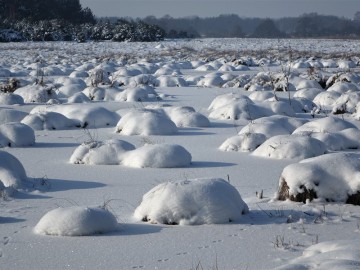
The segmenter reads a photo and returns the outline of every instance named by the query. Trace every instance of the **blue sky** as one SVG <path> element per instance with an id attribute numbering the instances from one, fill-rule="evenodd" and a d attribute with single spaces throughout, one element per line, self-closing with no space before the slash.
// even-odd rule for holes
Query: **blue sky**
<path id="1" fill-rule="evenodd" d="M 157 17 L 161 17 L 168 14 L 173 17 L 183 17 L 195 15 L 202 17 L 215 16 L 222 14 L 237 14 L 242 17 L 266 17 L 275 18 L 289 16 L 297 16 L 304 13 L 315 12 L 321 14 L 342 16 L 352 18 L 356 11 L 360 11 L 360 0 L 221 0 L 147 0 L 79 0 L 83 7 L 90 7 L 96 16 L 115 16 L 122 17 L 126 16 L 133 17 L 144 17 L 148 15 L 153 15 Z"/>

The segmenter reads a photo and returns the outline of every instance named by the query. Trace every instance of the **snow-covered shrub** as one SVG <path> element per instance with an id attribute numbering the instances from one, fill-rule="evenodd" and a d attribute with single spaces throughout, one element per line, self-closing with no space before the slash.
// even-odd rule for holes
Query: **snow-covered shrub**
<path id="1" fill-rule="evenodd" d="M 13 104 L 23 105 L 24 103 L 24 99 L 19 95 L 12 93 L 4 93 L 0 92 L 0 105 L 15 105 Z"/>
<path id="2" fill-rule="evenodd" d="M 49 101 L 51 99 L 56 99 L 57 95 L 55 91 L 55 87 L 51 85 L 47 86 L 43 86 L 39 84 L 35 84 L 37 85 L 29 85 L 22 87 L 18 88 L 14 93 L 21 96 L 23 99 L 25 103 L 45 103 Z"/>
<path id="3" fill-rule="evenodd" d="M 281 135 L 290 134 L 297 128 L 301 126 L 309 120 L 304 119 L 295 118 L 284 116 L 274 115 L 272 116 L 259 118 L 251 122 L 245 126 L 240 130 L 239 134 L 254 133 L 259 133 L 263 134 L 268 138 L 277 135 Z"/>
<path id="4" fill-rule="evenodd" d="M 225 151 L 234 151 L 249 152 L 253 151 L 263 143 L 266 141 L 266 137 L 264 134 L 258 133 L 245 133 L 243 134 L 239 134 L 239 135 L 228 138 L 219 148 L 220 150 Z"/>
<path id="5" fill-rule="evenodd" d="M 327 89 L 327 91 L 340 93 L 341 94 L 345 93 L 349 91 L 351 91 L 355 92 L 359 91 L 359 87 L 356 84 L 347 82 L 337 82 Z"/>
<path id="6" fill-rule="evenodd" d="M 313 100 L 314 103 L 320 107 L 326 108 L 330 108 L 331 109 L 335 102 L 341 95 L 339 92 L 331 91 L 326 91 L 319 93 Z"/>
<path id="7" fill-rule="evenodd" d="M 183 147 L 179 145 L 175 144 L 157 144 L 153 145 L 145 145 L 132 151 L 128 151 L 123 157 L 122 164 L 129 167 L 142 168 L 167 168 L 186 167 L 191 164 L 192 157 L 190 153 Z"/>
<path id="8" fill-rule="evenodd" d="M 139 102 L 154 100 L 158 99 L 158 95 L 154 88 L 150 86 L 140 86 L 142 87 L 128 88 L 121 92 L 116 96 L 116 101 Z"/>
<path id="9" fill-rule="evenodd" d="M 294 135 L 277 135 L 267 140 L 255 150 L 254 149 L 253 155 L 257 156 L 273 158 L 278 159 L 303 159 L 317 156 L 322 155 L 326 153 L 326 148 L 324 144 L 320 141 L 316 139 L 312 138 L 308 136 Z"/>
<path id="10" fill-rule="evenodd" d="M 29 113 L 32 114 L 45 111 L 50 112 L 56 112 L 62 114 L 66 117 L 70 119 L 76 120 L 80 122 L 81 127 L 93 128 L 97 128 L 111 126 L 115 126 L 118 121 L 119 121 L 120 117 L 117 113 L 110 111 L 106 108 L 91 104 L 62 104 L 64 105 L 42 106 L 37 106 Z"/>
<path id="11" fill-rule="evenodd" d="M 212 224 L 235 222 L 240 221 L 242 215 L 248 213 L 248 207 L 241 197 L 238 191 L 231 185 L 223 179 L 195 179 L 189 180 L 163 183 L 155 187 L 144 195 L 141 203 L 136 209 L 134 213 L 134 217 L 145 222 L 166 224 L 175 225 L 189 225 Z"/>
<path id="12" fill-rule="evenodd" d="M 63 236 L 81 236 L 97 234 L 101 234 L 113 231 L 117 229 L 118 223 L 116 217 L 109 211 L 100 207 L 94 207 L 72 206 L 74 207 L 58 208 L 50 211 L 43 216 L 34 228 L 34 232 L 37 234 Z"/>
<path id="13" fill-rule="evenodd" d="M 299 90 L 294 93 L 293 97 L 296 98 L 306 98 L 310 100 L 314 100 L 315 97 L 319 94 L 323 92 L 324 92 L 324 90 L 316 88 L 306 88 Z"/>
<path id="14" fill-rule="evenodd" d="M 160 110 L 140 109 L 142 110 L 132 110 L 123 116 L 117 124 L 116 127 L 116 132 L 125 135 L 171 135 L 179 132 L 174 122 L 170 120 L 164 112 Z"/>
<path id="15" fill-rule="evenodd" d="M 24 167 L 18 159 L 10 153 L 3 151 L 0 150 L 0 183 L 2 183 L 5 188 L 9 188 L 9 189 L 13 188 L 15 189 L 20 188 L 22 187 L 24 182 L 28 181 Z"/>
<path id="16" fill-rule="evenodd" d="M 122 140 L 113 139 L 102 142 L 96 141 L 91 141 L 85 142 L 75 149 L 70 159 L 70 163 L 77 164 L 100 165 L 116 165 L 121 164 L 122 156 L 125 152 L 136 149 L 133 145 L 127 142 Z"/>
<path id="17" fill-rule="evenodd" d="M 0 147 L 19 147 L 30 146 L 35 144 L 35 134 L 33 129 L 27 125 L 20 123 L 14 122 L 10 122 L 12 123 L 8 123 L 2 124 L 0 126 Z"/>
<path id="18" fill-rule="evenodd" d="M 357 104 L 360 102 L 360 92 L 348 92 L 343 94 L 335 101 L 335 102 L 332 109 L 332 113 L 335 114 L 354 113 L 356 109 Z"/>
<path id="19" fill-rule="evenodd" d="M 316 244 L 309 247 L 304 250 L 302 256 L 292 260 L 286 265 L 277 268 L 274 270 L 299 270 L 330 269 L 340 269 L 355 270 L 359 268 L 360 262 L 360 249 L 358 243 L 358 239 L 354 239 L 350 240 L 339 240 L 327 241 Z"/>
<path id="20" fill-rule="evenodd" d="M 166 75 L 162 75 L 155 79 L 153 83 L 155 87 L 184 87 L 188 86 L 188 82 L 183 79 L 184 78 L 171 76 Z"/>
<path id="21" fill-rule="evenodd" d="M 44 111 L 46 112 L 40 112 L 33 114 L 29 114 L 20 122 L 27 125 L 31 127 L 32 129 L 37 130 L 60 130 L 73 128 L 82 126 L 78 120 L 70 119 L 59 113 L 54 112 L 50 112 Z"/>
<path id="22" fill-rule="evenodd" d="M 279 189 L 276 198 L 280 200 L 284 200 L 289 199 L 295 201 L 305 202 L 308 200 L 318 199 L 322 201 L 329 201 L 351 203 L 360 205 L 360 160 L 358 155 L 347 153 L 334 153 L 304 160 L 298 163 L 291 164 L 284 168 L 279 181 Z"/>
<path id="23" fill-rule="evenodd" d="M 58 88 L 58 96 L 61 97 L 68 97 L 78 93 L 84 90 L 85 87 L 81 84 L 65 84 Z"/>
<path id="24" fill-rule="evenodd" d="M 76 93 L 72 95 L 68 98 L 67 103 L 88 103 L 92 101 L 83 93 L 81 92 L 77 93 Z"/>
<path id="25" fill-rule="evenodd" d="M 357 128 L 353 124 L 348 121 L 336 117 L 328 116 L 330 117 L 319 118 L 308 122 L 294 130 L 293 134 L 309 133 L 314 132 L 336 132 L 349 128 Z"/>
<path id="26" fill-rule="evenodd" d="M 15 122 L 20 122 L 28 113 L 21 111 L 9 108 L 0 108 L 0 124 Z"/>
<path id="27" fill-rule="evenodd" d="M 189 106 L 183 107 L 167 107 L 163 108 L 163 109 L 171 120 L 175 123 L 177 127 L 208 127 L 210 126 L 210 122 L 207 117 L 200 113 L 196 112 L 194 108 Z"/>

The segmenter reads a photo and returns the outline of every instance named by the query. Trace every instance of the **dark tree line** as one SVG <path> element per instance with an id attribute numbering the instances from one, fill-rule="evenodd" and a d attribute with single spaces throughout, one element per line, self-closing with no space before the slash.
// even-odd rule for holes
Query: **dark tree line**
<path id="1" fill-rule="evenodd" d="M 169 16 L 165 16 L 161 18 L 156 18 L 153 16 L 148 16 L 143 21 L 157 25 L 164 29 L 167 37 L 178 37 L 182 38 L 187 37 L 248 37 L 271 38 L 281 38 L 285 37 L 294 38 L 360 38 L 360 12 L 356 12 L 354 18 L 350 19 L 336 16 L 320 15 L 316 13 L 305 14 L 298 17 L 291 17 L 278 19 L 242 18 L 237 15 L 221 15 L 217 17 L 203 18 L 197 17 L 173 18 Z"/>
<path id="2" fill-rule="evenodd" d="M 105 20 L 96 20 L 92 12 L 89 8 L 83 8 L 78 0 L 0 0 L 0 42 L 17 41 L 71 41 L 75 40 L 81 42 L 89 40 L 99 41 L 101 40 L 124 41 L 155 41 L 164 39 L 165 32 L 159 26 L 151 25 L 140 20 L 126 20 L 120 19 L 115 21 Z"/>
<path id="3" fill-rule="evenodd" d="M 78 0 L 0 0 L 0 18 L 14 21 L 22 19 L 26 19 L 33 22 L 37 21 L 46 20 L 61 19 L 74 24 L 89 23 L 95 23 L 95 18 L 92 12 L 89 8 L 83 8 Z"/>

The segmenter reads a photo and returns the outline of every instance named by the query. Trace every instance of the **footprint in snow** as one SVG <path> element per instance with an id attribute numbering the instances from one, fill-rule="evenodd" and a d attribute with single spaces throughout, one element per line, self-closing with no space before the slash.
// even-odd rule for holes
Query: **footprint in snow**
<path id="1" fill-rule="evenodd" d="M 159 259 L 156 261 L 161 262 L 166 262 L 170 260 L 167 258 L 165 259 Z"/>
<path id="2" fill-rule="evenodd" d="M 132 269 L 142 269 L 145 267 L 141 265 L 142 266 L 133 266 Z"/>
<path id="3" fill-rule="evenodd" d="M 10 240 L 10 238 L 8 237 L 3 237 L 3 244 L 4 246 L 8 244 Z"/>

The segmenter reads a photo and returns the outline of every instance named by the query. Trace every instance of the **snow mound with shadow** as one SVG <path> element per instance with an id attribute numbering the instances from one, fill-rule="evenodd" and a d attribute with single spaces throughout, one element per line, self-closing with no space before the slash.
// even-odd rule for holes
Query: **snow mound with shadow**
<path id="1" fill-rule="evenodd" d="M 284 168 L 279 181 L 279 189 L 276 198 L 280 200 L 284 200 L 289 199 L 293 201 L 305 202 L 309 200 L 317 199 L 319 201 L 342 202 L 360 205 L 360 160 L 359 155 L 347 153 L 333 153 L 317 157 L 304 160 L 294 164 L 291 164 Z"/>
<path id="2" fill-rule="evenodd" d="M 35 134 L 33 129 L 27 125 L 21 123 L 13 122 L 11 123 L 7 123 L 0 125 L 0 147 L 18 147 L 31 146 L 35 144 Z"/>
<path id="3" fill-rule="evenodd" d="M 161 110 L 140 109 L 138 110 L 132 110 L 123 116 L 117 124 L 116 127 L 116 132 L 125 135 L 141 135 L 145 136 L 152 135 L 171 135 L 179 132 L 174 122 L 169 119 L 165 113 Z"/>
<path id="4" fill-rule="evenodd" d="M 266 141 L 266 137 L 264 134 L 258 133 L 244 133 L 228 138 L 219 148 L 220 150 L 225 151 L 234 151 L 245 152 L 249 152 L 253 151 Z"/>
<path id="5" fill-rule="evenodd" d="M 35 234 L 62 236 L 81 236 L 97 234 L 101 234 L 117 230 L 118 223 L 116 217 L 108 210 L 98 207 L 89 207 L 76 206 L 72 207 L 55 209 L 50 211 L 43 216 L 34 228 Z"/>
<path id="6" fill-rule="evenodd" d="M 253 155 L 262 157 L 266 157 L 278 159 L 303 159 L 317 156 L 322 155 L 326 153 L 326 147 L 323 142 L 305 135 L 277 135 L 267 140 L 254 151 Z"/>
<path id="7" fill-rule="evenodd" d="M 127 142 L 122 140 L 113 139 L 102 142 L 92 141 L 86 142 L 77 147 L 73 153 L 70 159 L 70 163 L 77 164 L 100 165 L 119 165 L 122 159 L 122 156 L 125 152 L 136 149 L 133 145 Z"/>
<path id="8" fill-rule="evenodd" d="M 356 270 L 360 268 L 360 255 L 359 240 L 335 240 L 333 241 L 328 241 L 316 244 L 311 246 L 304 250 L 303 254 L 298 258 L 291 260 L 289 264 L 276 268 L 276 270 L 316 270 L 339 269 Z"/>
<path id="9" fill-rule="evenodd" d="M 314 132 L 337 132 L 346 129 L 351 128 L 355 128 L 357 127 L 348 121 L 336 117 L 332 117 L 330 116 L 328 117 L 320 118 L 306 123 L 295 130 L 294 129 L 293 134 L 311 133 Z"/>
<path id="10" fill-rule="evenodd" d="M 144 195 L 141 203 L 136 209 L 134 213 L 134 217 L 145 222 L 175 225 L 190 225 L 213 224 L 219 224 L 240 221 L 242 215 L 249 212 L 248 207 L 241 197 L 237 189 L 224 180 L 219 178 L 212 179 L 197 179 L 163 183 L 155 187 Z"/>
<path id="11" fill-rule="evenodd" d="M 183 147 L 179 145 L 175 144 L 156 144 L 154 145 L 145 145 L 141 147 L 131 151 L 127 152 L 124 156 L 121 164 L 129 167 L 142 168 L 148 167 L 151 168 L 167 168 L 186 167 L 191 164 L 192 157 L 190 153 Z"/>
<path id="12" fill-rule="evenodd" d="M 29 181 L 27 176 L 24 168 L 22 164 L 16 157 L 11 154 L 4 151 L 0 151 L 0 193 L 4 192 L 9 195 L 16 189 L 21 188 L 24 182 Z"/>

